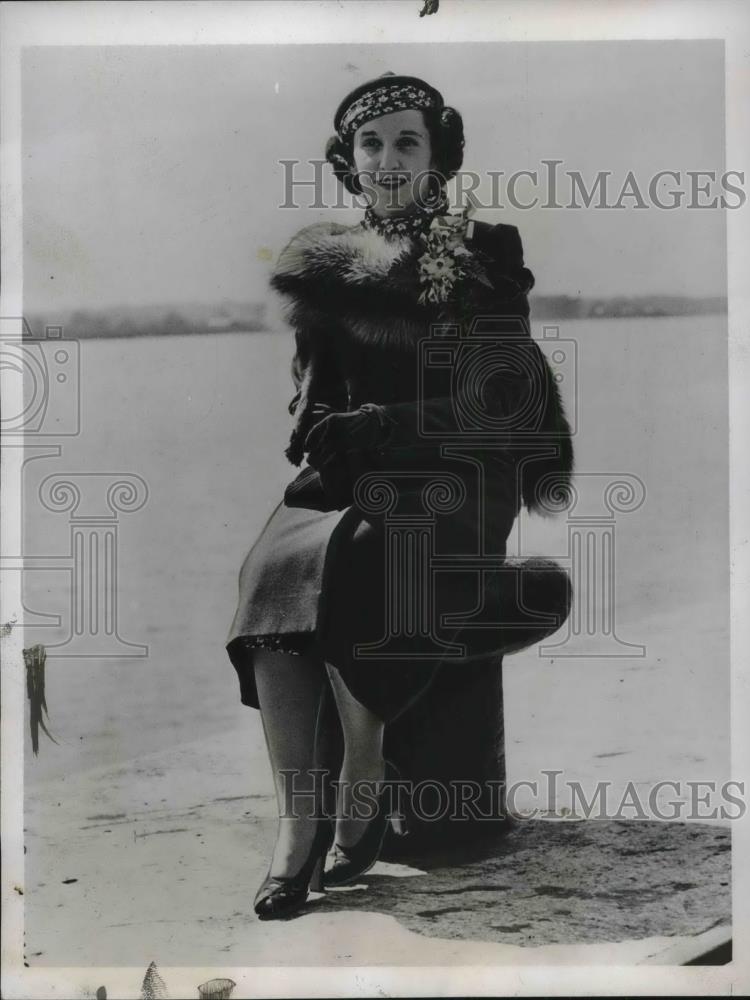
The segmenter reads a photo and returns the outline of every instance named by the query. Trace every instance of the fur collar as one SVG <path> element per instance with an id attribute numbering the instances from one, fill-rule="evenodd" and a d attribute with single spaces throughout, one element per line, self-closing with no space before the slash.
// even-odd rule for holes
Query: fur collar
<path id="1" fill-rule="evenodd" d="M 363 226 L 346 227 L 331 223 L 320 223 L 301 230 L 282 251 L 271 279 L 272 287 L 286 298 L 286 319 L 296 328 L 342 328 L 360 342 L 403 350 L 413 350 L 429 324 L 436 318 L 436 309 L 419 304 L 420 285 L 415 261 L 422 253 L 421 245 L 407 237 L 390 238 Z"/>
<path id="2" fill-rule="evenodd" d="M 344 227 L 334 223 L 320 223 L 305 228 L 296 234 L 281 253 L 272 278 L 274 286 L 284 288 L 290 285 L 300 285 L 310 279 L 322 280 L 329 284 L 356 288 L 383 284 L 396 265 L 403 264 L 414 255 L 414 245 L 408 237 L 389 239 L 374 230 L 362 226 Z"/>

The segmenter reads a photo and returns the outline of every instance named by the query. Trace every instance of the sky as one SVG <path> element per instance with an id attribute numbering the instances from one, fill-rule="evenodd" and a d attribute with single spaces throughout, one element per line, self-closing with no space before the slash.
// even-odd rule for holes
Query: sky
<path id="1" fill-rule="evenodd" d="M 541 170 L 543 159 L 561 159 L 560 171 L 579 171 L 590 185 L 599 170 L 612 170 L 613 201 L 631 169 L 644 192 L 657 170 L 722 170 L 738 166 L 724 163 L 724 73 L 721 41 L 636 41 L 437 44 L 36 47 L 25 50 L 23 62 L 23 146 L 24 306 L 26 311 L 169 303 L 264 299 L 273 258 L 297 228 L 328 217 L 351 224 L 362 216 L 356 209 L 283 209 L 284 175 L 280 160 L 321 158 L 339 99 L 361 82 L 389 70 L 427 78 L 463 114 L 466 136 L 465 171 Z M 624 210 L 515 208 L 479 210 L 477 218 L 518 225 L 538 293 L 594 296 L 650 294 L 721 295 L 726 293 L 725 213 L 719 210 L 633 208 L 631 199 Z M 333 197 L 336 182 L 326 172 L 326 192 Z M 529 182 L 520 182 L 519 195 L 532 197 Z"/>

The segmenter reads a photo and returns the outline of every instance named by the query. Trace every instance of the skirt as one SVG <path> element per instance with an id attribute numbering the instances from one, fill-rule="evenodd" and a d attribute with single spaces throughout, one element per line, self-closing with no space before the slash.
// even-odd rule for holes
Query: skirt
<path id="1" fill-rule="evenodd" d="M 323 513 L 278 505 L 245 559 L 240 572 L 238 604 L 227 642 L 227 652 L 239 678 L 241 703 L 259 708 L 253 662 L 259 648 L 305 656 L 321 670 L 326 662 L 338 670 L 355 698 L 385 721 L 391 721 L 408 708 L 429 686 L 439 665 L 434 658 L 415 657 L 414 641 L 398 655 L 358 657 L 354 646 L 378 643 L 383 634 L 386 603 L 383 526 L 363 516 L 357 508 Z"/>
<path id="2" fill-rule="evenodd" d="M 356 506 L 326 513 L 280 505 L 274 511 L 241 566 L 237 607 L 227 642 L 227 653 L 238 674 L 242 704 L 259 708 L 254 676 L 254 658 L 261 647 L 305 656 L 314 668 L 323 670 L 326 663 L 337 669 L 354 697 L 387 723 L 398 717 L 428 689 L 441 669 L 460 669 L 483 658 L 520 650 L 557 630 L 570 612 L 571 590 L 568 576 L 556 563 L 541 559 L 504 567 L 508 572 L 479 573 L 450 566 L 438 574 L 425 572 L 423 552 L 401 539 L 402 560 L 391 560 L 394 537 L 381 517 L 363 514 Z M 464 517 L 438 515 L 431 538 L 437 552 L 465 553 L 476 524 L 473 496 L 469 493 Z M 493 554 L 501 559 L 518 510 L 511 492 L 492 507 Z M 471 628 L 449 623 L 471 621 Z"/>

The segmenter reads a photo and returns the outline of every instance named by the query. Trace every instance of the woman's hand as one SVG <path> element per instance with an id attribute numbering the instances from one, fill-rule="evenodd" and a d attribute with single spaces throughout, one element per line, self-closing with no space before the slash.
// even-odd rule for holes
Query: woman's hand
<path id="1" fill-rule="evenodd" d="M 380 408 L 372 404 L 366 404 L 363 408 L 354 411 L 330 413 L 312 427 L 305 440 L 304 447 L 308 454 L 308 463 L 318 470 L 336 458 L 353 451 L 364 451 L 375 448 L 382 444 L 385 437 L 385 418 L 380 416 Z"/>

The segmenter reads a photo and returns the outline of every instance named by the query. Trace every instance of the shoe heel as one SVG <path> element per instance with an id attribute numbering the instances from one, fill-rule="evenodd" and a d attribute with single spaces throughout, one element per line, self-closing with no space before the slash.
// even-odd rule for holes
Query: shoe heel
<path id="1" fill-rule="evenodd" d="M 326 854 L 324 853 L 318 857 L 313 870 L 309 885 L 310 891 L 322 893 L 324 891 L 323 880 L 323 873 Z"/>
<path id="2" fill-rule="evenodd" d="M 397 836 L 402 837 L 408 835 L 408 825 L 406 819 L 406 817 L 400 814 L 392 814 L 390 817 L 390 822 L 393 833 Z"/>
<path id="3" fill-rule="evenodd" d="M 389 806 L 398 810 L 390 813 L 389 820 L 392 831 L 397 836 L 402 837 L 408 835 L 408 826 L 406 817 L 400 809 L 398 801 L 392 801 Z M 400 779 L 400 773 L 398 769 L 392 761 L 386 759 L 386 780 L 397 781 Z"/>

